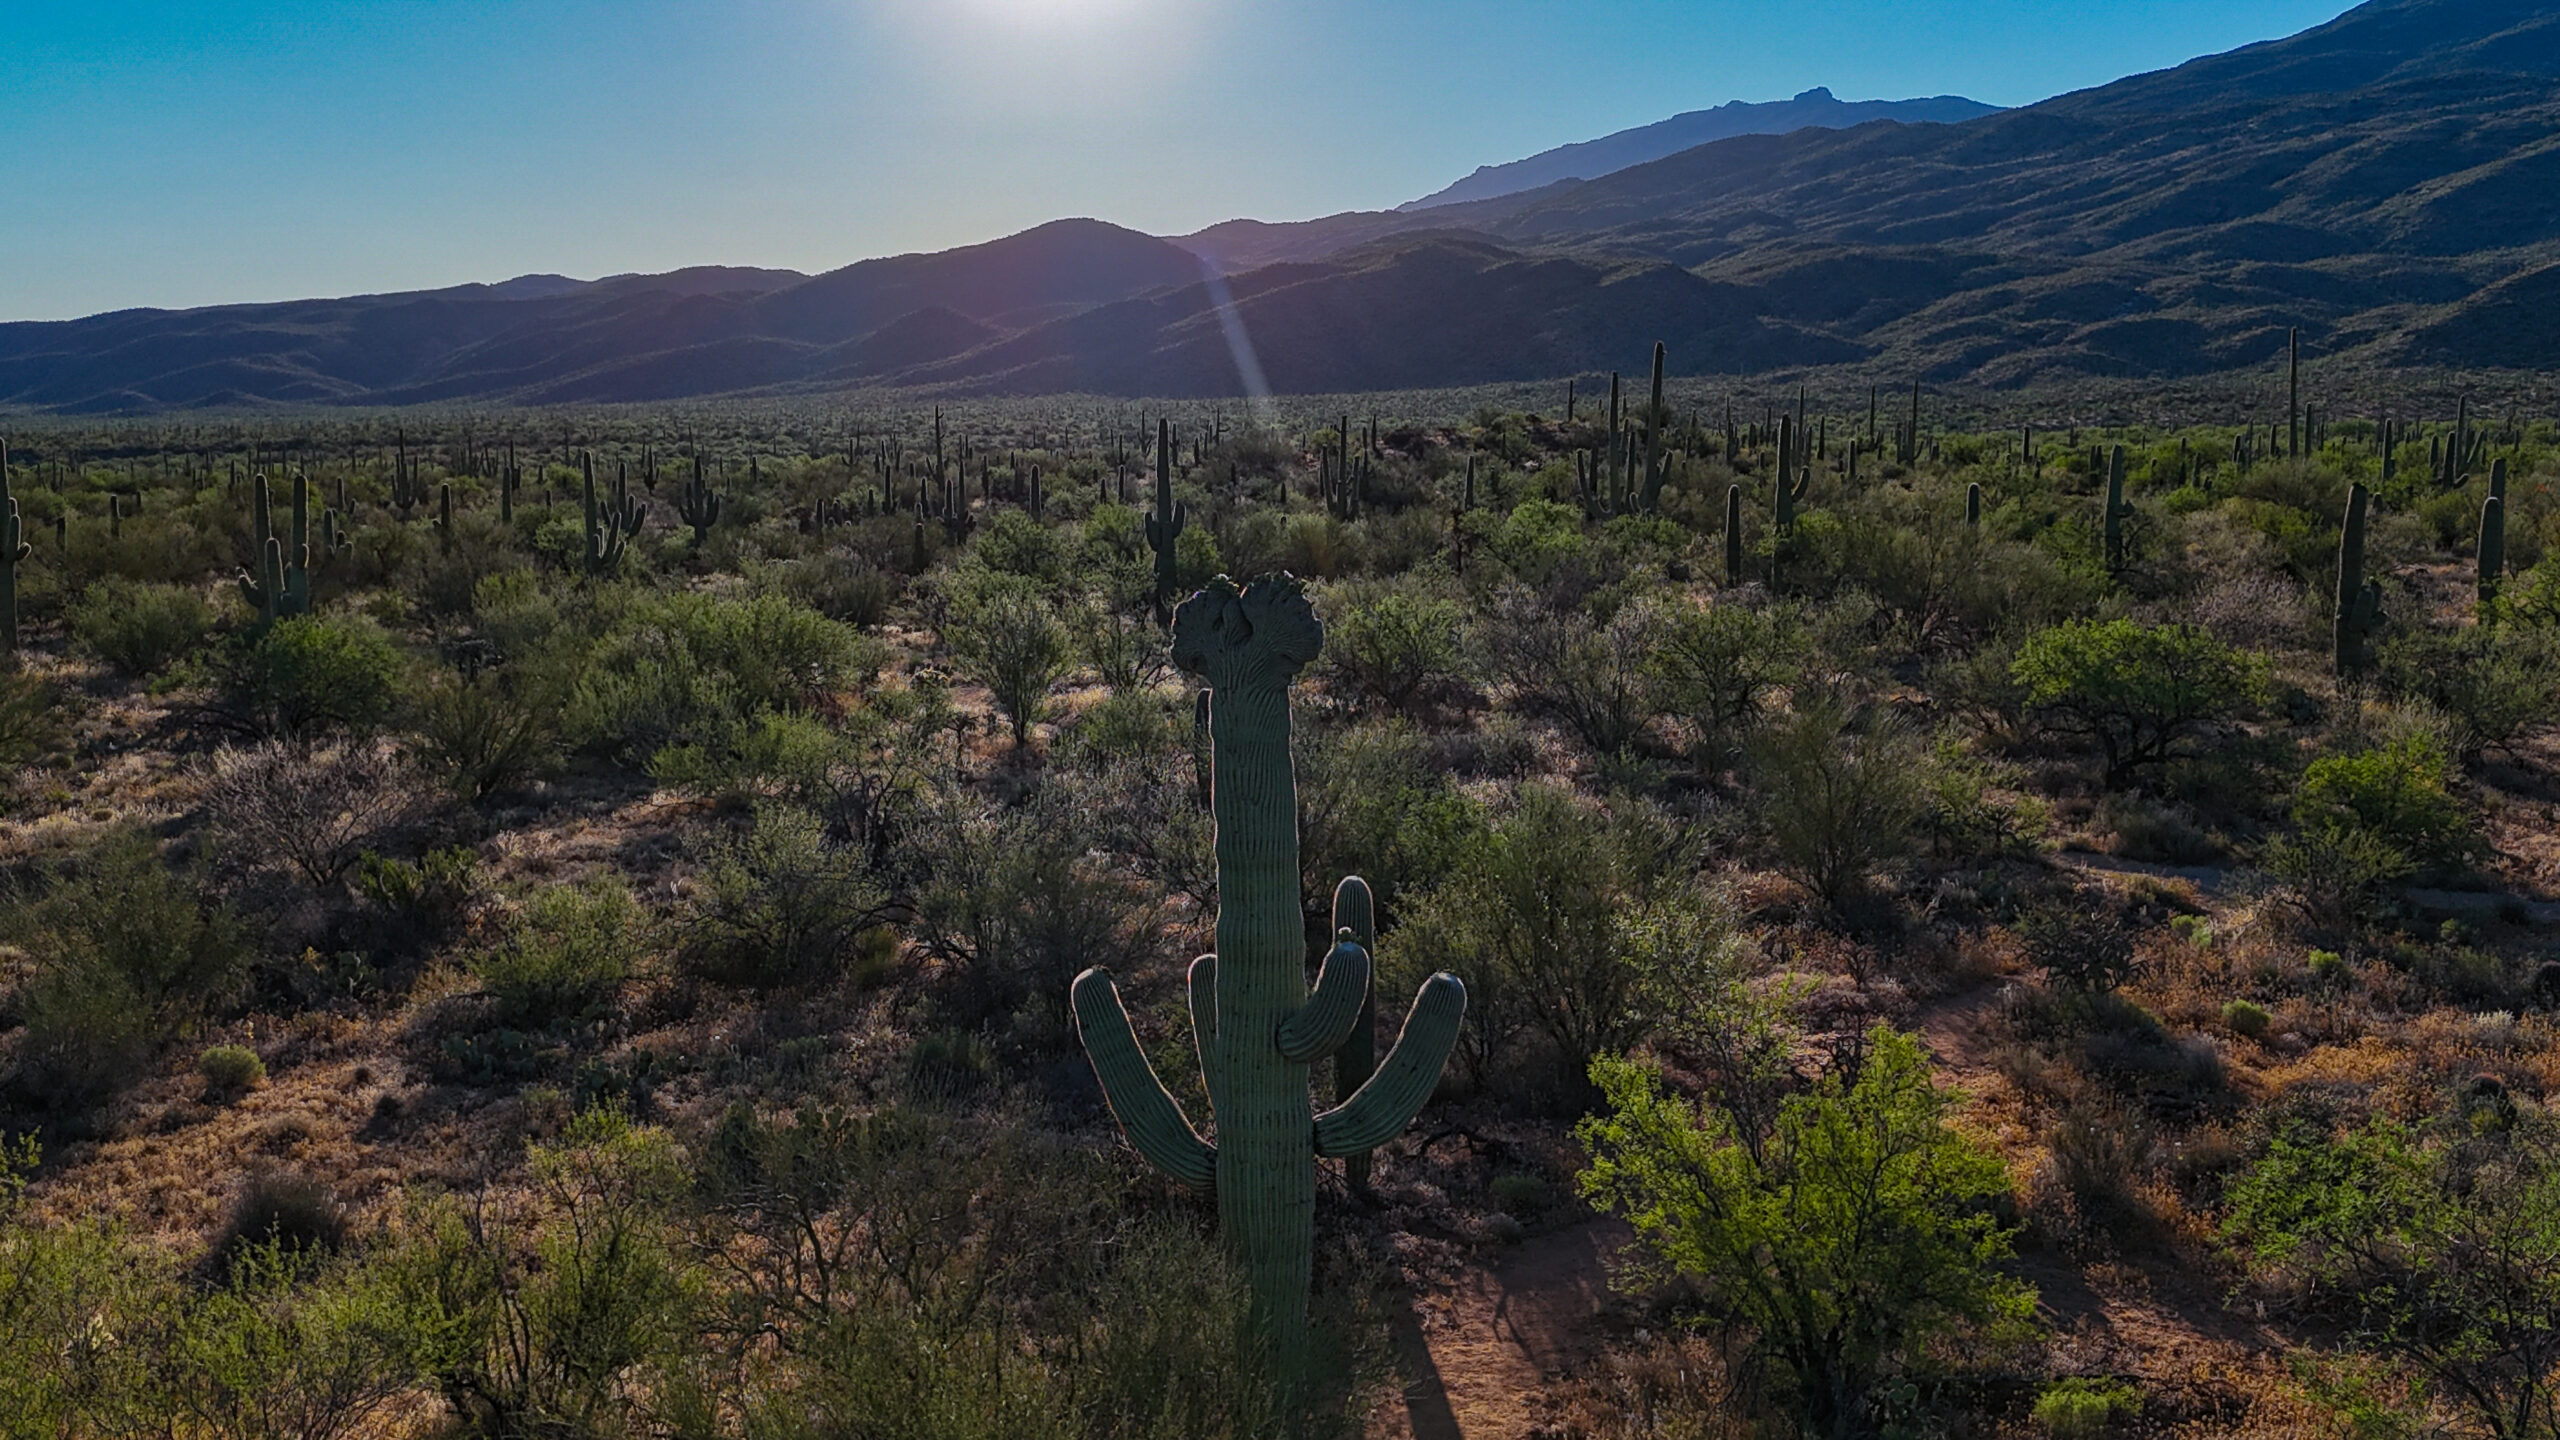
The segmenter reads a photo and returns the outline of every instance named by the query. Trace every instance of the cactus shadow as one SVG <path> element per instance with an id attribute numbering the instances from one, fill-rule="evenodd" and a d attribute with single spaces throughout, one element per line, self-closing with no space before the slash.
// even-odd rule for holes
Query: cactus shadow
<path id="1" fill-rule="evenodd" d="M 1403 1382 L 1401 1390 L 1412 1440 L 1466 1440 L 1447 1392 L 1446 1384 L 1432 1356 L 1419 1315 L 1409 1301 L 1390 1320 L 1391 1336 Z"/>

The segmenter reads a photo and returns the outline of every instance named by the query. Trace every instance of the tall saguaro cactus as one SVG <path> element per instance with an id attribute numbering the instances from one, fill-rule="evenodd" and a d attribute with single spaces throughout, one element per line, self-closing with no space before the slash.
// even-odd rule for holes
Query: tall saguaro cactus
<path id="1" fill-rule="evenodd" d="M 1638 508 L 1649 514 L 1658 508 L 1660 493 L 1666 477 L 1663 452 L 1663 440 L 1668 421 L 1668 412 L 1664 398 L 1665 344 L 1657 342 L 1653 351 L 1649 407 L 1646 414 L 1646 451 L 1645 468 Z"/>
<path id="2" fill-rule="evenodd" d="M 1169 421 L 1160 418 L 1157 442 L 1154 513 L 1145 518 L 1145 536 L 1155 558 L 1155 613 L 1160 622 L 1166 616 L 1176 578 L 1177 541 L 1187 525 L 1187 507 L 1173 498 L 1171 483 L 1171 437 Z"/>
<path id="3" fill-rule="evenodd" d="M 1743 558 L 1744 551 L 1741 527 L 1742 509 L 1742 490 L 1739 483 L 1731 483 L 1728 487 L 1724 510 L 1723 539 L 1727 585 L 1737 587 L 1742 584 Z"/>
<path id="4" fill-rule="evenodd" d="M 1206 681 L 1211 697 L 1212 794 L 1220 895 L 1216 953 L 1198 958 L 1189 971 L 1190 1010 L 1215 1126 L 1215 1140 L 1204 1139 L 1160 1081 L 1135 1039 L 1109 971 L 1089 968 L 1073 982 L 1072 1001 L 1079 1033 L 1122 1130 L 1142 1156 L 1184 1185 L 1215 1191 L 1223 1231 L 1244 1260 L 1259 1322 L 1284 1354 L 1302 1339 L 1312 1266 L 1316 1158 L 1364 1156 L 1404 1128 L 1432 1092 L 1463 1018 L 1466 989 L 1453 975 L 1437 974 L 1423 985 L 1393 1049 L 1346 1101 L 1315 1114 L 1307 1088 L 1310 1064 L 1344 1049 L 1368 1002 L 1371 962 L 1354 929 L 1340 930 L 1311 993 L 1305 980 L 1288 688 L 1321 649 L 1324 632 L 1296 581 L 1284 576 L 1239 589 L 1221 576 L 1181 605 L 1172 618 L 1174 663 Z M 1338 904 L 1337 920 L 1359 918 Z"/>
<path id="5" fill-rule="evenodd" d="M 2504 496 L 2493 493 L 2484 500 L 2479 521 L 2477 545 L 2477 589 L 2479 618 L 2485 623 L 2494 619 L 2496 602 L 2505 569 L 2505 535 Z M 9 521 L 11 536 L 15 536 L 16 524 L 13 514 Z"/>
<path id="6" fill-rule="evenodd" d="M 2114 446 L 2109 459 L 2105 501 L 2102 516 L 2102 532 L 2107 570 L 2113 575 L 2126 567 L 2126 547 L 2123 522 L 2133 516 L 2134 508 L 2124 500 L 2125 453 L 2122 445 Z"/>
<path id="7" fill-rule="evenodd" d="M 2342 678 L 2359 674 L 2370 666 L 2372 640 L 2386 620 L 2379 583 L 2364 578 L 2365 540 L 2371 492 L 2359 482 L 2352 485 L 2340 540 L 2335 596 L 2333 659 L 2336 672 Z"/>
<path id="8" fill-rule="evenodd" d="M 0 653 L 14 655 L 18 647 L 17 569 L 31 554 L 31 547 L 24 542 L 18 504 L 10 488 L 8 453 L 5 441 L 0 441 Z"/>

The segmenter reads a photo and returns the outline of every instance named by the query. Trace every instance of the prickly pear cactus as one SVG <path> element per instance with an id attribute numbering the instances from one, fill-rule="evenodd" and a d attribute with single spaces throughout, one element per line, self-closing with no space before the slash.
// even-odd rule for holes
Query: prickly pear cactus
<path id="1" fill-rule="evenodd" d="M 1433 1091 L 1464 1014 L 1465 986 L 1446 973 L 1425 982 L 1391 1051 L 1348 1099 L 1319 1115 L 1308 1098 L 1311 1063 L 1344 1049 L 1369 1003 L 1370 956 L 1343 928 L 1310 993 L 1305 977 L 1288 687 L 1321 650 L 1323 630 L 1296 582 L 1284 576 L 1239 590 L 1222 576 L 1180 606 L 1173 619 L 1173 659 L 1209 686 L 1220 907 L 1216 953 L 1194 961 L 1189 978 L 1191 1016 L 1216 1130 L 1205 1140 L 1155 1074 L 1135 1039 L 1109 972 L 1090 968 L 1075 980 L 1071 998 L 1080 1036 L 1122 1129 L 1139 1153 L 1174 1179 L 1216 1194 L 1222 1227 L 1248 1268 L 1257 1316 L 1284 1351 L 1301 1339 L 1312 1268 L 1316 1158 L 1363 1156 L 1404 1128 Z M 1337 921 L 1360 921 L 1361 885 L 1345 910 L 1338 895 Z"/>
<path id="2" fill-rule="evenodd" d="M 2387 618 L 2382 606 L 2380 584 L 2364 578 L 2364 554 L 2370 491 L 2360 483 L 2352 486 L 2341 536 L 2335 598 L 2336 610 L 2333 639 L 2333 661 L 2338 676 L 2351 677 L 2370 667 L 2372 642 Z"/>

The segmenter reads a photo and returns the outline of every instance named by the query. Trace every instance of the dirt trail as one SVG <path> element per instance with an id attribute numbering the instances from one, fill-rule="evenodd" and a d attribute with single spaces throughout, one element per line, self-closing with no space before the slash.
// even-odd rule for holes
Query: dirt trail
<path id="1" fill-rule="evenodd" d="M 1403 1394 L 1373 1419 L 1372 1440 L 1520 1440 L 1540 1433 L 1555 1378 L 1572 1373 L 1598 1346 L 1598 1315 L 1609 1300 L 1608 1261 L 1629 1234 L 1621 1223 L 1596 1219 L 1525 1241 L 1490 1269 L 1472 1272 L 1454 1288 L 1415 1296 L 1395 1326 L 1400 1365 L 1407 1379 Z"/>

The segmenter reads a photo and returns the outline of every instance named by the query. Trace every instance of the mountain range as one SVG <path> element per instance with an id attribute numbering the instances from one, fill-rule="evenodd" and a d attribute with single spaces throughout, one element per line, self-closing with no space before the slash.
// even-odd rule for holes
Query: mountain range
<path id="1" fill-rule="evenodd" d="M 1736 101 L 1583 142 L 1557 147 L 1517 161 L 1482 167 L 1440 191 L 1398 207 L 1403 212 L 1514 194 L 1561 182 L 1596 178 L 1717 140 L 1752 134 L 1784 134 L 1803 129 L 1843 129 L 1879 119 L 1910 123 L 1954 123 L 1993 113 L 2000 108 L 1954 95 L 1898 101 L 1841 102 L 1822 86 L 1783 101 L 1763 103 Z"/>
<path id="2" fill-rule="evenodd" d="M 1288 224 L 1238 220 L 1170 239 L 1073 219 L 964 249 L 862 262 L 822 275 L 712 268 L 584 282 L 546 276 L 427 292 L 0 325 L 0 405 L 86 413 L 268 404 L 596 403 L 906 385 L 963 393 L 1241 394 L 1254 373 L 1278 393 L 1434 387 L 1636 368 L 1659 338 L 1678 374 L 1747 374 L 1846 365 L 1874 378 L 2017 387 L 2086 377 L 2200 377 L 2268 362 L 2298 325 L 2311 352 L 2376 365 L 2560 367 L 2560 176 L 2560 4 L 2517 0 L 2374 0 L 2305 33 L 1954 124 L 1892 120 L 1727 136 L 1586 178 Z"/>

